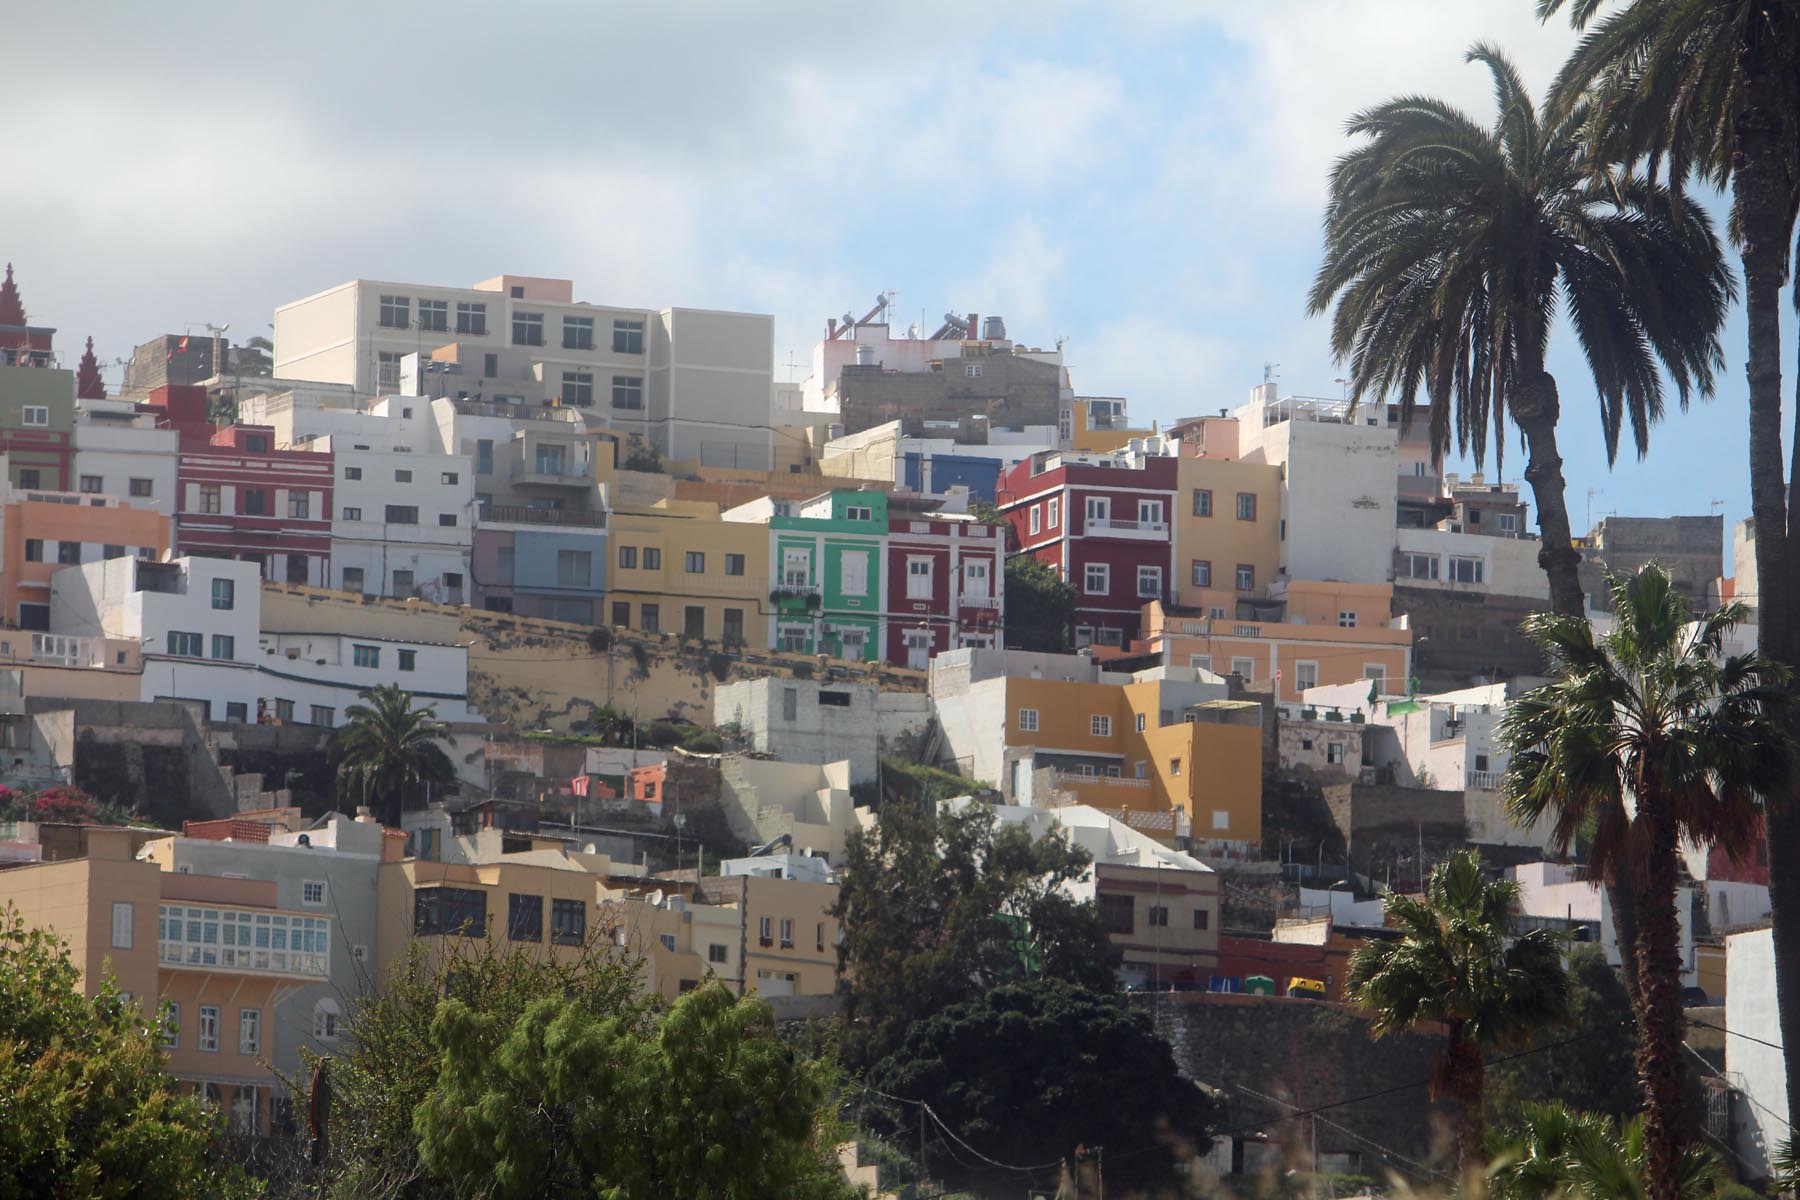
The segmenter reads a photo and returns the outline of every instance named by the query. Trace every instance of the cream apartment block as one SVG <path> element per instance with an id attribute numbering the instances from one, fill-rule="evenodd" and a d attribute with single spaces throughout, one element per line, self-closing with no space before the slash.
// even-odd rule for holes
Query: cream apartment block
<path id="1" fill-rule="evenodd" d="M 683 308 L 649 309 L 577 303 L 569 280 L 502 275 L 465 289 L 357 279 L 277 308 L 275 318 L 275 361 L 277 375 L 349 384 L 362 396 L 401 391 L 403 358 L 414 353 L 424 360 L 417 386 L 426 396 L 536 403 L 553 402 L 583 410 L 592 422 L 642 436 L 668 458 L 719 467 L 767 470 L 772 467 L 773 321 L 766 315 Z"/>

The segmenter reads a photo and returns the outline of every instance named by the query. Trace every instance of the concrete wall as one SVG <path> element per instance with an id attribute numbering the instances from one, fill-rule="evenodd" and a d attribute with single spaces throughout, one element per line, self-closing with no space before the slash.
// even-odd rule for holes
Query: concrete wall
<path id="1" fill-rule="evenodd" d="M 1742 1090 L 1747 1101 L 1736 1106 L 1737 1127 L 1734 1151 L 1748 1163 L 1750 1172 L 1766 1175 L 1781 1143 L 1790 1137 L 1785 1053 L 1771 1051 L 1765 1042 L 1780 1046 L 1783 1042 L 1777 1011 L 1772 930 L 1760 929 L 1726 937 L 1727 979 L 1724 1022 L 1729 1033 L 1743 1036 L 1725 1036 L 1726 1070 Z"/>
<path id="2" fill-rule="evenodd" d="M 1526 597 L 1539 602 L 1548 600 L 1548 580 L 1537 560 L 1541 544 L 1534 540 L 1490 536 L 1433 529 L 1401 528 L 1396 530 L 1395 583 L 1407 587 L 1464 594 L 1476 593 Z M 1452 560 L 1469 559 L 1480 563 L 1481 582 L 1460 582 L 1453 579 Z M 1436 559 L 1437 577 L 1407 573 L 1418 568 L 1407 559 L 1408 554 Z"/>
<path id="3" fill-rule="evenodd" d="M 1414 667 L 1427 689 L 1465 684 L 1471 680 L 1541 675 L 1546 667 L 1541 652 L 1519 630 L 1525 617 L 1544 608 L 1544 603 L 1524 597 L 1452 592 L 1396 585 L 1393 604 L 1396 613 L 1409 614 L 1415 636 Z"/>
<path id="4" fill-rule="evenodd" d="M 1467 843 L 1462 792 L 1356 783 L 1327 784 L 1322 790 L 1331 817 L 1347 847 L 1352 867 L 1363 874 L 1382 877 L 1393 867 L 1396 878 L 1416 878 L 1420 868 L 1419 851 L 1422 842 L 1425 866 Z"/>
<path id="5" fill-rule="evenodd" d="M 795 763 L 827 763 L 848 759 L 853 783 L 872 782 L 876 777 L 879 749 L 878 741 L 877 692 L 872 686 L 799 680 L 756 679 L 724 684 L 716 689 L 713 707 L 713 724 L 738 723 L 756 750 Z M 822 698 L 843 700 L 842 704 L 825 704 Z M 790 696 L 793 704 L 793 716 L 787 716 Z"/>
<path id="6" fill-rule="evenodd" d="M 1395 528 L 1396 433 L 1387 427 L 1297 419 L 1261 427 L 1262 414 L 1254 405 L 1247 409 L 1254 426 L 1260 428 L 1261 440 L 1244 442 L 1244 460 L 1284 466 L 1282 515 L 1287 533 L 1281 545 L 1282 564 L 1289 578 L 1379 583 L 1390 579 L 1390 557 Z M 1241 425 L 1247 410 L 1240 410 Z"/>

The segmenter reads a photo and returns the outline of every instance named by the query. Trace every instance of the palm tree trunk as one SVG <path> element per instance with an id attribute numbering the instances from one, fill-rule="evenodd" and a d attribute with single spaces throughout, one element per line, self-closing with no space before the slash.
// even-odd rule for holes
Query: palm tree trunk
<path id="1" fill-rule="evenodd" d="M 1679 1200 L 1679 1168 L 1684 1138 L 1681 1050 L 1685 1031 L 1680 991 L 1680 926 L 1676 908 L 1677 860 L 1676 830 L 1665 797 L 1646 787 L 1638 797 L 1637 820 L 1644 833 L 1648 859 L 1638 872 L 1639 981 L 1635 1001 L 1639 1037 L 1636 1054 L 1637 1073 L 1645 1100 L 1644 1127 L 1646 1154 L 1645 1183 L 1648 1200 Z"/>
<path id="2" fill-rule="evenodd" d="M 1467 1036 L 1463 1021 L 1450 1022 L 1449 1043 L 1446 1049 L 1446 1071 L 1458 1110 L 1458 1175 L 1465 1189 L 1484 1176 L 1486 1166 L 1484 1092 L 1485 1067 L 1481 1051 Z"/>

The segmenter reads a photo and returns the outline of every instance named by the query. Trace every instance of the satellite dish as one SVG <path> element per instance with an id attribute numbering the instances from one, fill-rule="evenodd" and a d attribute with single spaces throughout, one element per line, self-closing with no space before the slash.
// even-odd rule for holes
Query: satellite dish
<path id="1" fill-rule="evenodd" d="M 660 888 L 651 892 L 646 900 L 654 907 L 661 907 L 665 899 L 665 894 Z"/>

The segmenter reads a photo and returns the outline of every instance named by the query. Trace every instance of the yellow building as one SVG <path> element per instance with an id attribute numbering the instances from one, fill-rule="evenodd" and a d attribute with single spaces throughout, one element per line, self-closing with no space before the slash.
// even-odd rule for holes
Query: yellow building
<path id="1" fill-rule="evenodd" d="M 1064 434 L 1069 450 L 1108 453 L 1126 448 L 1131 440 L 1154 436 L 1157 432 L 1154 421 L 1149 429 L 1130 429 L 1126 413 L 1126 400 L 1121 397 L 1074 397 L 1067 412 L 1067 426 Z"/>
<path id="2" fill-rule="evenodd" d="M 766 640 L 769 585 L 767 537 L 750 537 L 744 524 L 721 522 L 717 506 L 706 502 L 666 500 L 644 508 L 615 508 L 611 515 L 610 562 L 607 574 L 606 620 L 611 626 L 680 634 L 689 638 L 762 647 Z"/>
<path id="3" fill-rule="evenodd" d="M 739 914 L 744 988 L 768 996 L 828 995 L 836 990 L 838 924 L 829 912 L 838 899 L 837 885 L 763 876 L 735 875 L 702 880 L 700 893 L 712 904 Z"/>
<path id="4" fill-rule="evenodd" d="M 1281 469 L 1275 465 L 1184 455 L 1178 461 L 1178 488 L 1175 500 L 1175 574 L 1170 592 L 1178 604 L 1200 604 L 1199 594 L 1220 591 L 1256 595 L 1277 582 L 1280 559 L 1281 509 Z"/>
<path id="5" fill-rule="evenodd" d="M 1391 617 L 1392 585 L 1293 580 L 1271 589 L 1267 598 L 1249 597 L 1227 589 L 1191 589 L 1181 593 L 1181 605 L 1165 607 L 1156 600 L 1144 606 L 1143 641 L 1168 664 L 1238 675 L 1258 690 L 1270 690 L 1279 701 L 1299 702 L 1305 688 L 1379 678 L 1383 690 L 1405 689 L 1411 674 L 1412 631 L 1407 617 Z"/>

